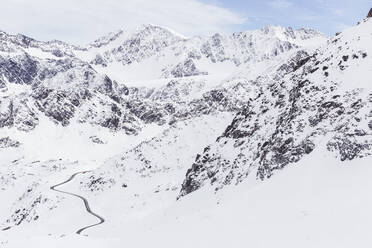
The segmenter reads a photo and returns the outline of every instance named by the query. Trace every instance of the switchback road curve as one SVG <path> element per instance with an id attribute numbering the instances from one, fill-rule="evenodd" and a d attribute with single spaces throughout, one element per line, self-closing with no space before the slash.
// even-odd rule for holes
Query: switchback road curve
<path id="1" fill-rule="evenodd" d="M 83 197 L 79 195 L 72 193 L 56 189 L 56 188 L 73 180 L 76 176 L 80 174 L 84 174 L 91 171 L 81 171 L 83 172 L 79 172 L 75 173 L 72 175 L 67 180 L 55 185 L 50 187 L 51 190 L 61 193 L 70 195 L 76 197 L 80 199 L 84 202 L 85 208 L 88 213 L 99 219 L 99 222 L 95 224 L 90 225 L 83 227 L 76 231 L 77 234 L 80 234 L 87 229 L 91 228 L 95 226 L 103 224 L 105 221 L 105 219 L 92 211 L 90 207 L 89 203 L 86 198 Z"/>

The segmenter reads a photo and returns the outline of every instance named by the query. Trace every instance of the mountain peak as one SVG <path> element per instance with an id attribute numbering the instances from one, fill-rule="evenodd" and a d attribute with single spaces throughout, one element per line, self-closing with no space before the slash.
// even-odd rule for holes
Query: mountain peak
<path id="1" fill-rule="evenodd" d="M 90 46 L 95 47 L 101 47 L 108 44 L 113 41 L 117 39 L 119 37 L 124 33 L 124 31 L 120 29 L 115 32 L 111 32 L 106 35 L 99 38 L 92 43 L 91 42 Z"/>
<path id="2" fill-rule="evenodd" d="M 262 26 L 261 30 L 266 33 L 274 32 L 279 31 L 290 30 L 294 30 L 290 27 L 285 27 L 277 25 L 267 25 L 263 27 Z"/>
<path id="3" fill-rule="evenodd" d="M 158 25 L 153 25 L 155 24 L 147 23 L 149 24 L 144 24 L 137 27 L 136 32 L 138 33 L 147 32 L 154 33 L 152 32 L 168 33 L 174 36 L 178 37 L 182 39 L 187 39 L 187 37 L 167 27 L 162 26 Z"/>
<path id="4" fill-rule="evenodd" d="M 279 26 L 269 25 L 264 27 L 259 30 L 261 32 L 265 35 L 269 35 L 270 36 L 275 37 L 280 40 L 289 42 L 294 43 L 300 46 L 311 46 L 312 42 L 316 46 L 320 45 L 329 38 L 326 35 L 318 31 L 308 28 L 304 28 L 294 29 L 291 27 L 285 27 Z"/>
<path id="5" fill-rule="evenodd" d="M 368 18 L 372 17 L 372 8 L 371 8 L 367 16 L 367 18 Z"/>

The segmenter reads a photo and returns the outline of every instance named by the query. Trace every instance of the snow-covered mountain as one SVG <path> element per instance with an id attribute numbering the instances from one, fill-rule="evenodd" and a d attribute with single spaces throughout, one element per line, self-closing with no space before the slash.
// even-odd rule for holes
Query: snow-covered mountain
<path id="1" fill-rule="evenodd" d="M 169 29 L 152 25 L 144 25 L 133 31 L 119 31 L 103 37 L 88 45 L 79 47 L 57 41 L 42 42 L 20 35 L 0 34 L 0 199 L 8 199 L 0 208 L 1 229 L 0 244 L 6 247 L 21 247 L 27 239 L 33 248 L 42 241 L 44 246 L 66 246 L 121 247 L 124 242 L 133 247 L 162 246 L 166 247 L 215 246 L 246 247 L 248 242 L 255 247 L 289 246 L 294 247 L 333 247 L 358 241 L 358 247 L 369 247 L 367 219 L 372 200 L 368 195 L 372 170 L 368 167 L 372 157 L 372 93 L 371 89 L 372 19 L 366 19 L 357 26 L 349 29 L 330 39 L 318 32 L 308 29 L 297 30 L 274 26 L 228 35 L 216 34 L 211 37 L 185 37 Z M 346 223 L 341 230 L 337 221 L 343 217 Z M 357 208 L 357 218 L 350 215 Z M 194 238 L 185 238 L 187 232 Z M 89 236 L 76 236 L 75 232 Z"/>
<path id="2" fill-rule="evenodd" d="M 216 34 L 211 37 L 195 37 L 187 38 L 163 27 L 151 25 L 144 25 L 134 31 L 128 32 L 120 31 L 101 38 L 90 45 L 83 51 L 75 52 L 79 57 L 89 62 L 99 71 L 112 76 L 115 80 L 130 84 L 163 78 L 175 78 L 206 75 L 227 75 L 248 63 L 253 63 L 268 60 L 278 55 L 299 47 L 313 46 L 323 42 L 327 39 L 323 34 L 309 29 L 294 30 L 277 26 L 268 26 L 259 30 L 236 33 L 230 35 Z"/>
<path id="3" fill-rule="evenodd" d="M 258 84 L 263 86 L 255 98 L 248 102 L 246 107 L 234 119 L 217 141 L 204 149 L 188 172 L 181 191 L 181 196 L 189 193 L 199 188 L 207 182 L 219 189 L 225 185 L 239 183 L 252 173 L 259 179 L 270 178 L 276 170 L 280 170 L 289 165 L 298 162 L 325 143 L 326 148 L 342 161 L 372 156 L 372 121 L 371 117 L 372 97 L 369 75 L 372 62 L 370 45 L 372 41 L 372 37 L 368 31 L 371 25 L 369 20 L 355 28 L 346 31 L 335 37 L 326 45 L 321 47 L 311 54 L 290 67 L 290 72 L 279 79 L 263 77 L 258 79 Z"/>
<path id="4" fill-rule="evenodd" d="M 155 122 L 160 124 L 194 114 L 214 110 L 213 101 L 221 101 L 217 97 L 223 97 L 226 86 L 218 87 L 226 76 L 228 81 L 232 74 L 227 70 L 222 77 L 213 73 L 225 68 L 224 63 L 230 63 L 237 71 L 243 63 L 247 68 L 252 61 L 259 62 L 275 58 L 279 61 L 283 58 L 279 55 L 315 40 L 324 41 L 325 37 L 317 32 L 303 29 L 295 31 L 289 28 L 267 27 L 261 30 L 224 36 L 217 34 L 213 37 L 204 39 L 199 37 L 187 39 L 167 29 L 151 25 L 145 25 L 128 34 L 121 31 L 102 38 L 84 48 L 74 47 L 58 41 L 40 42 L 24 36 L 1 33 L 1 79 L 0 83 L 4 98 L 2 102 L 0 127 L 16 127 L 21 130 L 33 129 L 38 125 L 40 112 L 56 123 L 67 125 L 71 122 L 88 123 L 116 130 L 123 130 L 127 133 L 137 134 L 144 124 Z M 133 87 L 120 81 L 115 81 L 116 72 L 104 69 L 120 62 L 119 74 L 125 77 L 130 74 L 127 70 L 135 69 L 136 83 L 141 82 L 141 78 L 147 69 L 154 76 L 145 84 L 145 88 Z M 245 100 L 235 93 L 226 98 L 225 107 L 218 104 L 217 108 L 239 109 Z M 195 64 L 206 60 L 212 66 L 202 67 Z M 230 86 L 233 90 L 244 90 L 244 85 Z M 165 67 L 158 71 L 155 67 L 163 64 Z M 91 54 L 95 58 L 90 60 Z"/>

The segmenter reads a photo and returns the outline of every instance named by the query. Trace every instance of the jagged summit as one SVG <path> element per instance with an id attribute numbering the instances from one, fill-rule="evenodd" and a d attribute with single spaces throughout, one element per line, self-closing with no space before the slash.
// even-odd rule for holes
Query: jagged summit
<path id="1" fill-rule="evenodd" d="M 135 29 L 138 31 L 145 30 L 152 30 L 156 32 L 167 32 L 172 34 L 176 36 L 178 36 L 183 39 L 187 39 L 188 38 L 184 35 L 173 30 L 173 29 L 163 26 L 153 24 L 149 23 L 150 24 L 145 24 L 141 25 Z"/>
<path id="2" fill-rule="evenodd" d="M 367 18 L 371 18 L 372 16 L 372 8 L 371 8 L 367 16 Z"/>
<path id="3" fill-rule="evenodd" d="M 314 46 L 324 42 L 328 39 L 324 34 L 307 29 L 295 30 L 277 26 L 269 26 L 262 29 L 237 33 L 230 35 L 217 33 L 210 37 L 195 37 L 187 38 L 169 29 L 155 25 L 149 24 L 140 26 L 133 31 L 121 33 L 115 33 L 99 39 L 98 43 L 83 53 L 76 53 L 80 58 L 90 63 L 98 70 L 112 76 L 118 82 L 141 80 L 157 80 L 163 78 L 174 78 L 220 74 L 224 72 L 219 69 L 222 64 L 228 64 L 226 74 L 230 73 L 240 66 L 254 62 L 267 60 L 289 51 L 303 47 Z M 141 63 L 145 64 L 152 63 L 151 68 L 137 74 Z M 119 68 L 126 73 L 118 72 Z"/>
<path id="4" fill-rule="evenodd" d="M 99 48 L 105 46 L 109 46 L 113 42 L 120 39 L 122 43 L 123 42 L 127 39 L 131 39 L 133 37 L 138 36 L 142 36 L 143 39 L 147 36 L 154 35 L 165 35 L 163 34 L 173 35 L 177 36 L 183 39 L 186 39 L 186 37 L 168 28 L 157 25 L 151 24 L 143 24 L 133 29 L 127 30 L 125 30 L 121 29 L 114 32 L 111 32 L 99 38 L 92 43 L 91 43 L 87 46 L 88 50 L 90 46 L 90 48 Z"/>
<path id="5" fill-rule="evenodd" d="M 315 35 L 319 35 L 326 36 L 320 32 L 313 29 L 308 28 L 304 28 L 294 29 L 291 27 L 285 27 L 278 25 L 268 25 L 261 28 L 262 31 L 268 34 L 285 34 L 291 36 L 292 36 L 296 33 L 305 33 Z"/>
<path id="6" fill-rule="evenodd" d="M 111 42 L 117 39 L 118 39 L 119 36 L 123 35 L 124 31 L 123 30 L 119 30 L 115 32 L 111 32 L 106 35 L 99 38 L 92 43 L 90 43 L 87 47 L 87 48 L 91 47 L 95 47 L 98 48 L 107 45 Z"/>

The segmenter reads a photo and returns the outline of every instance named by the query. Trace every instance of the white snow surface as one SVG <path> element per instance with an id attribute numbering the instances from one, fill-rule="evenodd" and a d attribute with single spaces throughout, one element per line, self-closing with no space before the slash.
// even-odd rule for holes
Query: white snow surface
<path id="1" fill-rule="evenodd" d="M 16 232 L 3 233 L 3 247 L 67 247 L 87 246 L 92 247 L 121 247 L 125 245 L 133 247 L 191 247 L 244 247 L 248 245 L 257 247 L 369 247 L 372 241 L 368 228 L 372 220 L 369 213 L 372 206 L 372 199 L 367 191 L 372 185 L 370 178 L 372 174 L 370 158 L 357 161 L 342 163 L 326 155 L 325 151 L 319 150 L 311 157 L 294 166 L 289 167 L 271 180 L 258 183 L 254 177 L 238 186 L 224 190 L 215 195 L 207 188 L 163 208 L 135 217 L 130 221 L 121 222 L 121 217 L 126 215 L 126 211 L 118 212 L 116 218 L 100 227 L 90 231 L 88 237 L 65 232 L 48 235 L 35 235 L 34 230 L 23 230 L 21 236 Z M 65 217 L 71 220 L 71 214 L 79 209 L 76 204 L 74 208 L 69 208 L 69 215 L 53 216 L 53 220 L 58 218 L 67 230 Z M 108 193 L 107 199 L 115 199 L 117 194 Z M 73 223 L 78 224 L 85 213 L 80 213 L 79 217 Z"/>

